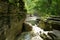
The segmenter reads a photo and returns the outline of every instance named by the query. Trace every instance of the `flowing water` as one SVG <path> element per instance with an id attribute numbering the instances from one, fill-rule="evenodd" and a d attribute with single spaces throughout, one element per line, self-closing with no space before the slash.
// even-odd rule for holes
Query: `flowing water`
<path id="1" fill-rule="evenodd" d="M 21 35 L 18 39 L 18 40 L 45 40 L 44 38 L 47 38 L 48 37 L 49 39 L 46 39 L 46 40 L 60 40 L 60 31 L 54 30 L 53 31 L 45 31 L 36 25 L 36 24 L 32 25 L 32 23 L 35 23 L 35 21 L 37 17 L 31 17 L 25 20 L 27 20 L 26 22 L 30 25 L 32 26 L 32 31 L 29 32 L 23 32 Z M 52 39 L 52 37 L 47 34 L 50 33 L 54 34 L 59 37 L 57 38 Z M 45 35 L 45 37 L 43 38 L 40 35 L 43 35 L 44 36 Z M 32 23 L 30 23 L 31 22 L 31 20 L 34 20 L 34 22 L 32 21 Z M 30 20 L 29 22 L 28 20 Z M 43 35 L 43 34 L 45 34 Z"/>

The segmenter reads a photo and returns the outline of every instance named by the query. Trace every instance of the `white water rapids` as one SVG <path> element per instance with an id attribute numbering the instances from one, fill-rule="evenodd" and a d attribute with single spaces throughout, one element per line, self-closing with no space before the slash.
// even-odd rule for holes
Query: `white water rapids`
<path id="1" fill-rule="evenodd" d="M 39 36 L 44 33 L 45 35 L 51 39 L 51 37 L 47 34 L 49 33 L 47 32 L 52 33 L 58 36 L 58 39 L 60 40 L 60 31 L 55 30 L 51 31 L 45 31 L 39 27 L 35 24 L 36 25 L 32 25 L 31 23 L 28 24 L 32 26 L 32 31 L 28 32 L 23 32 L 19 38 L 18 40 L 45 40 Z M 36 18 L 37 17 L 32 17 L 25 20 L 29 21 L 27 20 L 33 20 L 31 19 L 35 20 Z M 27 23 L 28 23 L 28 22 L 27 21 Z"/>
<path id="2" fill-rule="evenodd" d="M 39 36 L 44 33 L 45 34 L 49 37 L 48 34 L 48 32 L 56 34 L 60 39 L 60 35 L 59 31 L 54 30 L 52 31 L 45 31 L 42 29 L 38 27 L 37 26 L 37 25 L 31 27 L 33 27 L 33 28 L 31 32 L 23 32 L 18 40 L 42 40 L 44 39 Z M 51 38 L 51 37 L 50 36 L 50 38 Z"/>

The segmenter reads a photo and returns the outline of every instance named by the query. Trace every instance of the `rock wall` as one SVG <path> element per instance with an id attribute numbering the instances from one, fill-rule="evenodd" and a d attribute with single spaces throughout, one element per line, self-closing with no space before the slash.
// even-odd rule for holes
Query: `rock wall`
<path id="1" fill-rule="evenodd" d="M 21 34 L 21 31 L 22 31 L 22 26 L 24 22 L 26 17 L 26 10 L 24 9 L 24 3 L 23 0 L 19 0 L 19 2 L 18 3 L 21 5 L 18 7 L 16 5 L 14 5 L 15 4 L 9 3 L 9 0 L 0 0 L 0 40 L 5 40 L 6 39 L 6 40 L 15 40 L 16 37 L 18 34 Z M 21 2 L 19 3 L 19 2 Z M 20 3 L 21 3 L 21 4 Z M 21 6 L 21 7 L 20 7 Z"/>

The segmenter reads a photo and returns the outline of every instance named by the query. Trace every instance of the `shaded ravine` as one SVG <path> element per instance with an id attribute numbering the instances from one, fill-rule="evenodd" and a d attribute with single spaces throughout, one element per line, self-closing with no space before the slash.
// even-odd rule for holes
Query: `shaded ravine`
<path id="1" fill-rule="evenodd" d="M 38 17 L 29 17 L 26 19 L 26 23 L 27 23 L 32 27 L 32 31 L 28 32 L 23 32 L 19 38 L 17 39 L 20 40 L 59 40 L 60 36 L 60 31 L 55 30 L 51 31 L 45 31 L 36 25 L 35 22 L 37 18 Z M 53 34 L 54 34 L 59 37 L 53 37 L 55 38 L 52 37 L 53 35 L 52 36 L 48 35 L 48 33 Z M 31 23 L 31 21 L 32 21 L 32 22 Z M 34 22 L 33 23 L 33 21 L 34 21 Z"/>

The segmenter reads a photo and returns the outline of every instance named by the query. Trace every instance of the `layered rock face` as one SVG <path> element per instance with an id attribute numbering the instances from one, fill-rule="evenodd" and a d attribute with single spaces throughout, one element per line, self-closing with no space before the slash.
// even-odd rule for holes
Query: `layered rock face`
<path id="1" fill-rule="evenodd" d="M 56 30 L 60 30 L 60 16 L 53 16 L 49 18 L 48 17 L 46 21 L 44 21 L 40 19 L 39 23 L 38 24 L 39 27 L 45 30 L 45 31 L 50 30 L 50 31 L 54 29 Z"/>
<path id="2" fill-rule="evenodd" d="M 7 14 L 8 10 L 7 12 L 8 7 L 7 9 L 8 3 L 6 2 L 4 2 L 0 0 L 0 40 L 5 40 L 6 36 L 4 35 L 6 35 L 6 31 L 8 28 L 8 23 L 7 18 L 8 20 L 7 16 L 8 18 Z"/>
<path id="3" fill-rule="evenodd" d="M 21 0 L 17 3 L 21 2 L 19 3 L 23 3 L 19 5 L 21 6 L 18 7 L 15 5 L 11 3 L 9 3 L 9 0 L 0 0 L 0 40 L 6 40 L 4 39 L 9 40 L 15 40 L 16 36 L 21 33 L 22 29 L 22 26 L 25 20 L 26 16 L 26 10 L 24 8 L 24 4 L 23 0 Z M 19 8 L 20 8 L 20 9 L 19 10 Z"/>

